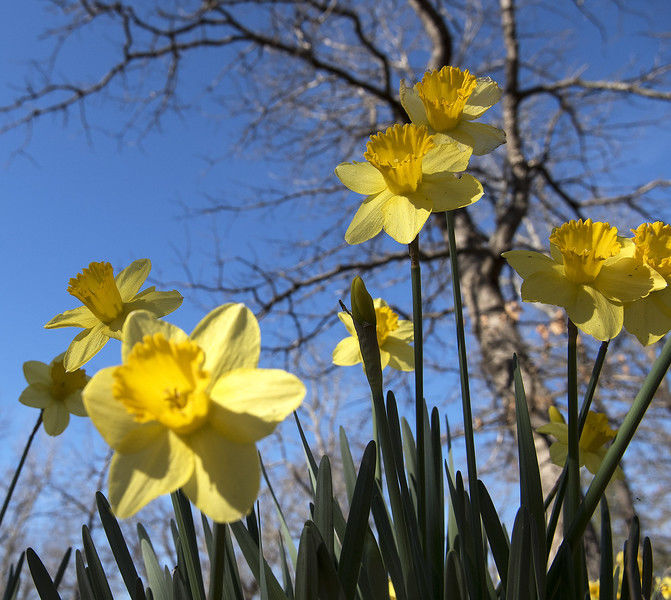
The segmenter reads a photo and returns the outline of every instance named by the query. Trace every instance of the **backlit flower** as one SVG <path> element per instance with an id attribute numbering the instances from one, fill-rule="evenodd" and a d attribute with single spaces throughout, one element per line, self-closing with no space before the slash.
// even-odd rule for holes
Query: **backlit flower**
<path id="1" fill-rule="evenodd" d="M 400 94 L 401 102 L 413 123 L 427 126 L 430 133 L 435 134 L 435 142 L 438 146 L 451 140 L 456 140 L 471 147 L 475 155 L 482 155 L 490 152 L 506 140 L 505 132 L 493 126 L 472 122 L 500 100 L 502 92 L 498 85 L 489 78 L 476 78 L 466 70 L 446 66 L 441 69 L 426 72 L 421 81 L 411 87 L 406 86 L 405 82 L 401 81 Z"/>
<path id="2" fill-rule="evenodd" d="M 377 342 L 380 350 L 381 366 L 383 370 L 388 365 L 395 369 L 403 371 L 412 371 L 414 367 L 414 350 L 410 344 L 413 340 L 413 323 L 408 320 L 399 320 L 398 316 L 381 298 L 373 300 L 375 310 Z M 340 341 L 335 348 L 332 356 L 334 364 L 341 366 L 350 366 L 363 362 L 359 344 L 359 340 L 351 316 L 345 312 L 339 312 L 338 317 L 345 326 L 350 336 Z"/>
<path id="3" fill-rule="evenodd" d="M 616 437 L 618 429 L 612 429 L 609 424 L 606 415 L 592 411 L 589 411 L 579 442 L 579 466 L 585 466 L 592 474 L 596 473 L 607 451 L 606 444 Z M 549 409 L 550 423 L 542 426 L 537 429 L 539 433 L 552 435 L 558 440 L 550 446 L 550 456 L 553 463 L 563 467 L 568 455 L 568 427 L 562 415 L 554 406 Z M 622 479 L 624 475 L 619 466 L 615 473 L 614 478 Z"/>
<path id="4" fill-rule="evenodd" d="M 648 345 L 657 341 L 671 329 L 671 287 L 667 286 L 663 289 L 652 292 L 644 298 L 624 305 L 624 326 L 631 333 L 635 335 L 642 344 Z M 657 272 L 667 283 L 671 282 L 671 226 L 659 221 L 654 223 L 644 223 L 634 230 L 633 246 L 635 258 Z"/>
<path id="5" fill-rule="evenodd" d="M 58 314 L 46 324 L 44 328 L 77 327 L 84 329 L 72 341 L 65 354 L 64 362 L 66 370 L 71 371 L 77 369 L 93 357 L 106 343 L 110 338 L 121 339 L 121 330 L 127 316 L 134 310 L 147 310 L 157 317 L 171 313 L 181 305 L 183 299 L 180 293 L 174 290 L 166 292 L 156 291 L 154 286 L 139 292 L 151 269 L 150 259 L 141 259 L 135 261 L 114 277 L 112 265 L 108 262 L 92 263 L 75 277 L 70 279 L 67 291 L 81 301 L 83 306 Z"/>
<path id="6" fill-rule="evenodd" d="M 628 248 L 630 243 L 617 236 L 617 229 L 607 223 L 587 221 L 568 221 L 550 235 L 551 257 L 534 251 L 508 251 L 502 255 L 524 280 L 521 289 L 522 300 L 529 302 L 540 302 L 565 308 L 569 317 L 582 331 L 603 341 L 613 338 L 619 333 L 623 325 L 624 312 L 623 303 L 632 302 L 666 286 L 664 278 L 646 265 L 636 260 Z"/>
<path id="7" fill-rule="evenodd" d="M 364 155 L 367 162 L 341 163 L 335 170 L 336 175 L 346 187 L 355 192 L 367 196 L 355 215 L 346 232 L 345 239 L 350 244 L 357 244 L 372 238 L 383 229 L 394 239 L 400 243 L 407 244 L 413 241 L 432 212 L 452 210 L 472 204 L 480 198 L 483 192 L 480 182 L 470 175 L 457 176 L 453 173 L 462 171 L 467 167 L 472 149 L 453 141 L 437 147 L 426 128 L 408 124 L 402 126 L 398 124 L 371 137 Z"/>
<path id="8" fill-rule="evenodd" d="M 48 365 L 39 361 L 28 361 L 23 364 L 23 371 L 29 386 L 20 394 L 19 401 L 24 405 L 43 410 L 42 416 L 44 428 L 47 434 L 56 436 L 63 432 L 69 423 L 70 414 L 78 416 L 86 416 L 86 411 L 82 402 L 82 391 L 89 379 L 83 369 L 78 369 L 71 372 L 66 372 L 63 363 L 64 354 L 60 354 Z"/>
<path id="9" fill-rule="evenodd" d="M 299 379 L 283 370 L 259 369 L 260 337 L 258 324 L 251 311 L 241 304 L 228 304 L 213 310 L 196 327 L 190 336 L 175 326 L 156 319 L 147 311 L 133 311 L 124 325 L 122 333 L 122 365 L 101 370 L 91 380 L 84 391 L 84 403 L 95 426 L 114 451 L 109 474 L 109 498 L 115 512 L 120 518 L 130 517 L 153 499 L 181 488 L 194 505 L 217 522 L 233 522 L 250 511 L 258 494 L 260 479 L 260 467 L 255 442 L 270 434 L 281 421 L 301 404 L 306 389 Z"/>

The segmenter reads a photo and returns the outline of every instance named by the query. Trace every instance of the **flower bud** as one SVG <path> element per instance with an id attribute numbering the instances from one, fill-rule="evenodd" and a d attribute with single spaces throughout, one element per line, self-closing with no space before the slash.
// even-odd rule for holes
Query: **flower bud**
<path id="1" fill-rule="evenodd" d="M 368 292 L 364 283 L 360 276 L 356 276 L 353 280 L 351 286 L 351 310 L 354 321 L 361 324 L 372 325 L 374 328 L 376 324 L 376 315 L 373 300 L 371 296 Z"/>

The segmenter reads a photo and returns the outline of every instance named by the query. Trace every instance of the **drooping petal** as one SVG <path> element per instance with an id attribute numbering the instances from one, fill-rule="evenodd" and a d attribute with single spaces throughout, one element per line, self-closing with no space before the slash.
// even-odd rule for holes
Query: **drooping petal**
<path id="1" fill-rule="evenodd" d="M 660 339 L 671 330 L 671 287 L 652 293 L 647 297 L 624 306 L 624 326 L 628 332 L 636 336 L 640 343 L 644 345 L 652 344 Z"/>
<path id="2" fill-rule="evenodd" d="M 87 416 L 86 408 L 84 407 L 81 390 L 77 390 L 68 395 L 65 399 L 64 402 L 68 412 L 77 416 L 83 417 Z"/>
<path id="3" fill-rule="evenodd" d="M 493 151 L 497 147 L 506 142 L 506 135 L 504 131 L 500 129 L 487 124 L 468 121 L 464 120 L 459 123 L 456 128 L 450 131 L 450 135 L 456 139 L 472 145 L 474 155 L 481 156 Z M 468 135 L 462 139 L 463 134 Z"/>
<path id="4" fill-rule="evenodd" d="M 489 77 L 478 78 L 476 87 L 469 97 L 463 111 L 463 118 L 467 120 L 471 120 L 480 116 L 493 105 L 499 101 L 502 95 L 502 89 Z"/>
<path id="5" fill-rule="evenodd" d="M 405 342 L 412 342 L 414 338 L 414 327 L 412 321 L 406 320 L 402 320 L 398 322 L 398 328 L 388 335 L 398 340 Z"/>
<path id="6" fill-rule="evenodd" d="M 502 255 L 514 270 L 524 279 L 528 277 L 532 274 L 540 270 L 550 269 L 555 263 L 551 258 L 539 252 L 523 250 L 513 250 L 502 253 Z"/>
<path id="7" fill-rule="evenodd" d="M 401 341 L 390 334 L 383 344 L 383 349 L 388 352 L 390 356 L 388 365 L 395 369 L 403 371 L 410 371 L 414 370 L 414 349 L 406 342 Z"/>
<path id="8" fill-rule="evenodd" d="M 648 295 L 652 290 L 666 288 L 666 280 L 655 271 L 633 258 L 622 258 L 604 265 L 592 285 L 608 298 L 621 302 L 632 302 Z"/>
<path id="9" fill-rule="evenodd" d="M 181 294 L 175 290 L 170 291 L 151 291 L 147 293 L 142 293 L 128 302 L 125 307 L 127 311 L 141 310 L 145 310 L 151 313 L 156 317 L 161 317 L 171 313 L 175 310 L 182 304 L 183 298 Z"/>
<path id="10" fill-rule="evenodd" d="M 258 454 L 254 444 L 237 444 L 222 437 L 211 427 L 203 426 L 188 438 L 194 454 L 195 464 L 193 475 L 184 486 L 184 492 L 194 505 L 215 521 L 223 523 L 236 521 L 250 512 L 257 497 L 260 485 L 260 468 Z"/>
<path id="11" fill-rule="evenodd" d="M 602 452 L 590 452 L 581 450 L 581 464 L 584 460 L 584 464 L 589 472 L 595 475 L 597 472 L 605 455 L 606 449 L 602 448 Z"/>
<path id="12" fill-rule="evenodd" d="M 414 86 L 407 86 L 404 80 L 401 80 L 400 87 L 400 100 L 403 107 L 413 124 L 420 126 L 422 125 L 429 126 L 425 108 Z"/>
<path id="13" fill-rule="evenodd" d="M 52 318 L 48 323 L 44 325 L 45 328 L 76 327 L 80 327 L 86 329 L 90 329 L 100 322 L 98 318 L 85 306 L 81 306 L 74 309 L 65 311 Z"/>
<path id="14" fill-rule="evenodd" d="M 380 349 L 380 353 L 381 367 L 382 371 L 389 363 L 391 357 L 389 352 L 381 348 Z M 365 371 L 365 366 L 364 369 Z"/>
<path id="15" fill-rule="evenodd" d="M 237 369 L 221 376 L 211 389 L 210 396 L 212 403 L 210 407 L 209 421 L 218 432 L 230 440 L 239 443 L 253 443 L 272 433 L 278 424 L 299 407 L 305 395 L 305 385 L 295 376 L 282 370 L 270 369 Z"/>
<path id="16" fill-rule="evenodd" d="M 483 194 L 483 189 L 481 184 L 477 179 L 470 175 L 466 174 L 457 177 L 450 173 L 435 174 L 427 176 L 423 182 L 423 188 L 431 199 L 433 204 L 433 212 L 441 212 L 451 210 L 455 210 L 472 204 L 481 198 Z"/>
<path id="17" fill-rule="evenodd" d="M 356 330 L 351 315 L 345 312 L 339 312 L 338 315 L 339 320 L 341 321 L 346 328 L 349 334 L 356 337 Z"/>
<path id="18" fill-rule="evenodd" d="M 564 444 L 568 444 L 568 426 L 563 423 L 548 423 L 536 429 L 538 433 L 554 436 L 559 442 Z"/>
<path id="19" fill-rule="evenodd" d="M 187 334 L 179 328 L 165 321 L 158 319 L 150 311 L 133 311 L 125 320 L 122 332 L 122 359 L 124 363 L 135 344 L 142 342 L 144 337 L 147 335 L 162 334 L 166 339 L 178 342 L 184 341 L 188 338 Z"/>
<path id="20" fill-rule="evenodd" d="M 392 195 L 389 190 L 385 190 L 376 195 L 370 196 L 361 204 L 347 229 L 345 235 L 346 242 L 351 245 L 362 243 L 376 236 L 382 229 L 384 221 L 383 208 Z"/>
<path id="21" fill-rule="evenodd" d="M 549 449 L 551 459 L 553 463 L 559 466 L 563 466 L 566 462 L 568 454 L 568 447 L 567 443 L 556 442 L 551 445 L 550 450 Z"/>
<path id="22" fill-rule="evenodd" d="M 578 286 L 564 277 L 560 267 L 555 265 L 548 265 L 534 272 L 526 278 L 525 278 L 521 287 L 521 295 L 523 300 L 527 302 L 538 302 L 565 307 L 568 305 L 573 305 L 578 290 Z"/>
<path id="23" fill-rule="evenodd" d="M 257 366 L 260 353 L 260 331 L 257 320 L 251 311 L 242 304 L 226 304 L 215 309 L 206 315 L 198 324 L 189 337 L 205 351 L 205 358 L 203 369 L 210 372 L 211 380 L 213 384 L 223 373 L 242 368 L 253 368 Z"/>
<path id="24" fill-rule="evenodd" d="M 151 421 L 143 424 L 137 422 L 121 403 L 113 396 L 114 374 L 116 367 L 109 367 L 98 371 L 88 383 L 82 394 L 84 406 L 89 417 L 107 444 L 116 450 L 126 453 L 135 453 L 154 443 L 163 435 L 165 428 L 155 421 Z"/>
<path id="25" fill-rule="evenodd" d="M 164 428 L 163 433 L 142 450 L 131 454 L 115 453 L 111 462 L 109 476 L 109 498 L 115 515 L 120 518 L 129 518 L 151 501 L 162 495 L 170 493 L 185 485 L 192 475 L 194 468 L 194 458 L 193 453 L 178 436 Z"/>
<path id="26" fill-rule="evenodd" d="M 24 389 L 19 397 L 19 402 L 27 406 L 40 409 L 44 409 L 45 408 L 54 401 L 50 392 L 50 387 L 47 383 L 37 382 L 29 385 L 28 387 Z"/>
<path id="27" fill-rule="evenodd" d="M 342 163 L 336 167 L 335 174 L 347 188 L 357 193 L 365 195 L 377 194 L 386 188 L 386 183 L 381 173 L 371 164 L 367 162 L 354 162 L 350 163 Z"/>
<path id="28" fill-rule="evenodd" d="M 623 306 L 615 304 L 607 299 L 602 293 L 589 286 L 580 285 L 574 301 L 565 307 L 569 317 L 582 331 L 601 341 L 606 341 L 617 336 L 623 325 Z"/>
<path id="29" fill-rule="evenodd" d="M 60 401 L 54 401 L 44 408 L 43 415 L 43 423 L 45 432 L 51 436 L 56 436 L 61 434 L 66 428 L 69 422 L 69 413 L 64 403 Z"/>
<path id="30" fill-rule="evenodd" d="M 399 243 L 408 244 L 413 241 L 422 228 L 431 213 L 432 205 L 430 200 L 417 192 L 407 197 L 398 195 L 391 197 L 385 204 L 383 208 L 384 220 L 384 230 Z"/>
<path id="31" fill-rule="evenodd" d="M 151 261 L 148 259 L 140 259 L 133 262 L 119 273 L 115 278 L 115 282 L 119 291 L 122 301 L 127 302 L 135 296 L 148 276 L 151 269 Z"/>
<path id="32" fill-rule="evenodd" d="M 70 344 L 64 356 L 63 363 L 66 371 L 73 371 L 79 368 L 91 359 L 95 354 L 99 352 L 109 339 L 109 337 L 106 332 L 107 328 L 104 323 L 99 323 L 91 329 L 84 330 L 77 335 Z"/>
<path id="33" fill-rule="evenodd" d="M 23 365 L 23 371 L 26 381 L 30 384 L 38 383 L 49 384 L 51 383 L 50 366 L 40 361 L 26 361 Z"/>
<path id="34" fill-rule="evenodd" d="M 451 173 L 464 171 L 467 167 L 472 153 L 471 147 L 458 142 L 442 134 L 435 134 L 433 137 L 436 147 L 428 152 L 424 157 L 422 161 L 422 172 L 424 175 L 447 172 Z"/>
<path id="35" fill-rule="evenodd" d="M 362 357 L 358 340 L 355 336 L 351 336 L 342 340 L 338 343 L 333 351 L 332 356 L 333 363 L 340 366 L 350 366 L 362 362 Z"/>

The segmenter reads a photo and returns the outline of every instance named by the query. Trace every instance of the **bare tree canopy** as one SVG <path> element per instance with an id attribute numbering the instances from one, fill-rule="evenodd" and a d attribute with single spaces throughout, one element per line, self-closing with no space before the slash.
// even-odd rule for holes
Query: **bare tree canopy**
<path id="1" fill-rule="evenodd" d="M 335 307 L 316 306 L 314 299 L 323 289 L 342 290 L 354 274 L 365 272 L 373 287 L 393 284 L 407 273 L 407 250 L 380 238 L 352 249 L 344 244 L 342 235 L 356 205 L 332 175 L 336 163 L 360 159 L 367 136 L 395 122 L 408 120 L 397 96 L 400 80 L 417 81 L 425 70 L 452 64 L 495 79 L 503 89 L 503 100 L 488 122 L 505 129 L 508 142 L 490 156 L 472 158 L 470 170 L 485 185 L 485 197 L 474 206 L 457 212 L 456 230 L 463 290 L 472 336 L 482 358 L 476 368 L 484 383 L 479 406 L 484 424 L 511 423 L 510 363 L 514 352 L 521 356 L 527 375 L 527 394 L 534 426 L 546 421 L 548 406 L 562 397 L 563 357 L 557 354 L 557 338 L 563 334 L 562 314 L 520 308 L 517 281 L 500 254 L 512 248 L 545 249 L 549 228 L 571 218 L 608 218 L 624 232 L 644 220 L 671 219 L 666 203 L 671 180 L 656 159 L 648 164 L 639 140 L 666 137 L 671 109 L 671 57 L 668 32 L 668 8 L 662 0 L 643 4 L 603 0 L 596 2 L 516 2 L 512 0 L 304 0 L 227 0 L 132 2 L 51 0 L 56 26 L 49 32 L 54 54 L 26 74 L 28 83 L 1 110 L 0 132 L 21 129 L 36 136 L 40 120 L 50 114 L 79 116 L 84 129 L 90 128 L 89 108 L 101 99 L 120 108 L 120 121 L 105 128 L 121 136 L 141 135 L 160 126 L 166 113 L 216 107 L 243 126 L 241 139 L 231 141 L 228 151 L 254 152 L 283 177 L 275 189 L 251 189 L 241 201 L 227 196 L 189 207 L 192 214 L 223 215 L 244 210 L 274 211 L 277 219 L 309 210 L 315 214 L 312 240 L 292 240 L 272 257 L 253 261 L 237 256 L 237 267 L 211 282 L 188 276 L 185 285 L 223 299 L 244 298 L 259 315 L 283 324 L 270 349 L 299 362 L 307 375 L 318 378 L 330 369 L 330 360 L 308 352 L 337 321 Z M 439 332 L 451 310 L 444 217 L 439 214 L 420 240 L 428 334 Z M 605 390 L 597 403 L 615 422 L 631 401 L 634 385 L 655 352 L 622 335 L 612 343 Z M 666 391 L 652 410 L 647 440 L 636 447 L 640 457 L 670 442 L 671 395 Z M 93 52 L 104 38 L 95 74 L 62 71 L 59 53 L 75 39 Z M 669 452 L 655 462 L 667 483 L 649 491 L 648 506 L 668 490 Z M 626 485 L 616 489 L 624 516 L 631 516 L 636 507 Z M 449 369 L 439 342 L 427 354 L 437 370 Z M 671 541 L 668 510 L 658 506 L 659 531 Z M 612 36 L 618 38 L 618 53 L 602 58 Z M 593 354 L 593 347 L 584 343 L 585 361 Z M 409 301 L 398 309 L 407 318 Z"/>

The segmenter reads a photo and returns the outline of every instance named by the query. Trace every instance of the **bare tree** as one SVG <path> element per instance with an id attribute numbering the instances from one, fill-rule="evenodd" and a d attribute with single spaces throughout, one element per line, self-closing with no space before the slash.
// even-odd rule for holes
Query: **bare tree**
<path id="1" fill-rule="evenodd" d="M 625 3 L 603 0 L 590 13 L 585 3 L 516 3 L 512 0 L 301 0 L 218 0 L 158 2 L 51 0 L 61 24 L 51 30 L 55 50 L 47 69 L 35 69 L 32 81 L 0 112 L 4 117 L 0 132 L 24 127 L 29 137 L 45 115 L 79 113 L 83 127 L 88 130 L 87 106 L 98 94 L 132 112 L 112 129 L 118 136 L 141 134 L 159 126 L 167 111 L 188 112 L 195 99 L 180 85 L 192 59 L 220 65 L 200 92 L 246 125 L 235 146 L 268 157 L 285 156 L 280 169 L 288 175 L 276 189 L 252 190 L 242 203 L 219 197 L 200 207 L 189 207 L 192 214 L 224 215 L 241 210 L 312 211 L 324 225 L 314 238 L 277 252 L 272 262 L 237 259 L 243 273 L 231 278 L 220 269 L 213 283 L 188 274 L 184 285 L 215 298 L 245 297 L 259 316 L 281 324 L 270 348 L 315 381 L 330 371 L 329 363 L 309 351 L 336 322 L 334 311 L 313 302 L 326 289 L 343 291 L 354 273 L 365 272 L 375 286 L 397 282 L 408 256 L 404 248 L 391 249 L 379 238 L 354 249 L 342 243 L 342 233 L 353 211 L 331 171 L 339 161 L 360 157 L 366 136 L 406 117 L 398 98 L 399 79 L 416 80 L 425 70 L 453 63 L 498 80 L 504 91 L 500 113 L 492 119 L 507 132 L 507 144 L 492 155 L 473 160 L 471 171 L 482 180 L 487 195 L 474 206 L 457 214 L 456 230 L 463 291 L 472 337 L 481 359 L 474 369 L 482 378 L 481 423 L 512 425 L 511 359 L 514 352 L 522 358 L 533 425 L 547 421 L 547 408 L 563 394 L 556 312 L 520 309 L 517 283 L 500 255 L 513 247 L 544 248 L 549 228 L 571 218 L 605 217 L 636 226 L 641 219 L 670 218 L 660 201 L 671 182 L 661 174 L 624 183 L 617 174 L 623 137 L 668 119 L 671 95 L 668 36 L 655 20 L 653 8 L 629 8 Z M 567 52 L 576 35 L 607 36 L 612 14 L 648 24 L 650 40 L 658 40 L 658 54 L 630 62 L 595 80 L 586 76 L 584 64 L 590 64 L 579 45 Z M 421 235 L 428 339 L 443 340 L 445 314 L 451 313 L 444 217 L 439 215 Z M 651 358 L 630 340 L 619 338 L 614 342 L 599 402 L 616 423 Z M 75 33 L 92 44 L 101 28 L 118 47 L 118 54 L 90 80 L 71 81 L 58 74 L 59 50 Z M 668 445 L 669 400 L 665 392 L 652 416 L 657 420 L 655 443 Z M 625 518 L 632 516 L 637 503 L 626 485 L 617 487 L 617 501 Z M 442 349 L 426 351 L 430 364 L 445 371 Z M 556 473 L 544 470 L 545 483 L 550 486 Z M 585 341 L 586 356 L 594 355 L 594 347 Z M 668 528 L 669 513 L 658 517 Z M 649 446 L 637 445 L 643 455 Z"/>

